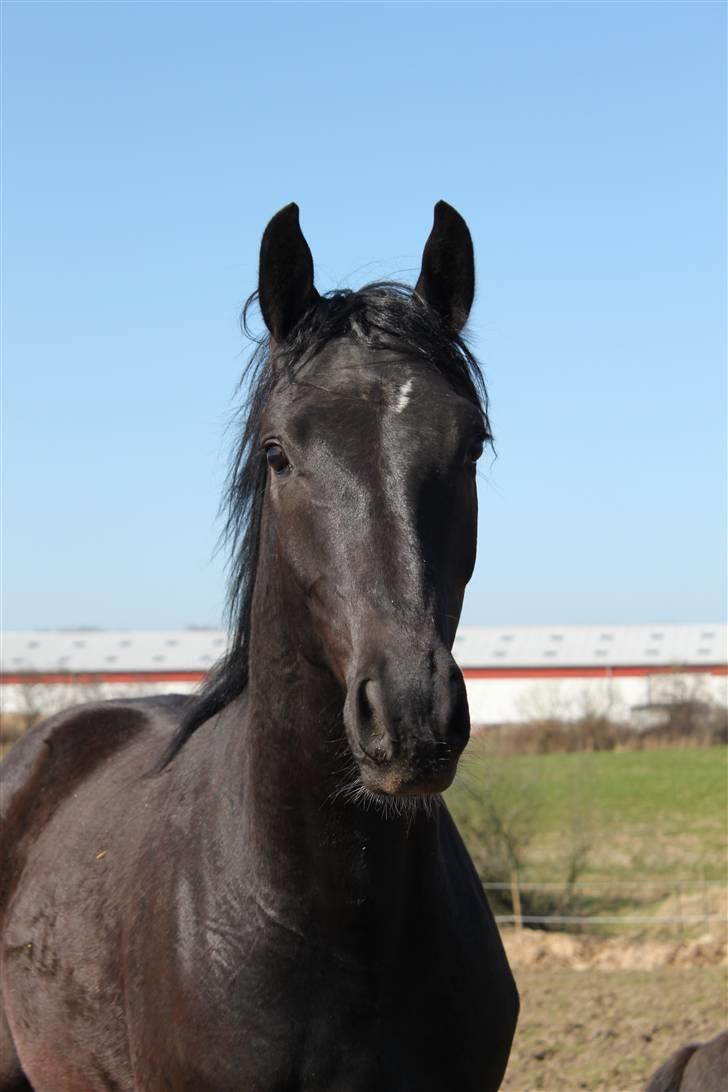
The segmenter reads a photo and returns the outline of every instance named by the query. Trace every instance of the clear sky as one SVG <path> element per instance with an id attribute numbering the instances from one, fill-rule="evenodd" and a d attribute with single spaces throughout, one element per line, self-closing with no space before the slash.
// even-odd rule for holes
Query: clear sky
<path id="1" fill-rule="evenodd" d="M 75 626 L 158 628 L 220 623 L 224 591 L 223 558 L 215 558 L 216 512 L 231 436 L 225 433 L 246 348 L 238 328 L 239 305 L 255 285 L 259 239 L 268 217 L 290 200 L 298 202 L 322 290 L 393 274 L 414 280 L 436 199 L 448 199 L 469 221 L 476 247 L 478 290 L 470 327 L 472 345 L 485 366 L 499 457 L 480 464 L 480 556 L 462 620 L 478 624 L 711 621 L 725 617 L 725 6 L 714 2 L 660 3 L 11 3 L 3 6 L 3 106 L 4 628 Z"/>

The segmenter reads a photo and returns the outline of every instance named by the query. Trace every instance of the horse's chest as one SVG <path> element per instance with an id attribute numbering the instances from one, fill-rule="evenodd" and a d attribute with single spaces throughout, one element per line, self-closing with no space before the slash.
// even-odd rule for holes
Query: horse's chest
<path id="1" fill-rule="evenodd" d="M 460 1092 L 486 1092 L 498 1084 L 490 1078 L 494 1060 L 497 1073 L 503 1044 L 511 1038 L 488 1017 L 497 976 L 488 983 L 457 957 L 446 962 L 436 953 L 419 953 L 420 972 L 403 979 L 402 968 L 413 961 L 395 957 L 391 965 L 341 960 L 322 950 L 306 951 L 292 943 L 262 947 L 227 982 L 227 1000 L 215 994 L 210 977 L 196 997 L 195 1038 L 189 1040 L 198 1067 L 200 1056 L 211 1060 L 205 1083 L 197 1076 L 196 1092 L 238 1092 L 242 1088 L 264 1092 L 367 1092 L 374 1087 L 384 1087 L 390 1092 L 440 1092 L 447 1087 L 457 1087 Z M 186 1061 L 181 1057 L 180 1089 Z"/>

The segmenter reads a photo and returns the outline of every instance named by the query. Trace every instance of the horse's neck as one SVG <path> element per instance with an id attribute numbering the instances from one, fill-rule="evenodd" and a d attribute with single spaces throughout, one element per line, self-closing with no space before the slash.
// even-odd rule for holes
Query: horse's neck
<path id="1" fill-rule="evenodd" d="M 374 896 L 380 901 L 384 892 L 392 910 L 410 899 L 427 862 L 437 858 L 438 818 L 424 815 L 387 817 L 375 806 L 365 807 L 351 799 L 357 787 L 356 768 L 346 741 L 342 715 L 344 698 L 341 686 L 327 670 L 313 665 L 300 628 L 306 622 L 296 617 L 296 607 L 272 601 L 274 586 L 268 595 L 261 591 L 258 619 L 251 632 L 250 679 L 244 697 L 226 712 L 227 737 L 221 775 L 238 781 L 233 794 L 242 813 L 243 854 L 251 855 L 262 897 L 280 904 L 295 902 L 300 912 L 334 911 L 342 921 Z"/>

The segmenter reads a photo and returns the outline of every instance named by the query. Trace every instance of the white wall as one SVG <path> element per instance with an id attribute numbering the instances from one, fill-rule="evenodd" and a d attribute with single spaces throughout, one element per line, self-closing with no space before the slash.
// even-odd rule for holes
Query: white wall
<path id="1" fill-rule="evenodd" d="M 634 706 L 691 699 L 728 705 L 728 679 L 724 676 L 698 673 L 622 676 L 606 678 L 529 678 L 467 679 L 467 689 L 472 724 L 513 723 L 552 716 L 561 718 L 574 719 L 588 712 L 605 714 L 616 720 L 628 720 Z"/>
<path id="2" fill-rule="evenodd" d="M 0 711 L 4 714 L 40 714 L 49 715 L 86 702 L 123 698 L 134 698 L 152 694 L 189 693 L 195 688 L 193 684 L 187 682 L 163 683 L 98 683 L 86 684 L 78 683 L 58 684 L 52 683 L 10 684 L 0 685 Z"/>

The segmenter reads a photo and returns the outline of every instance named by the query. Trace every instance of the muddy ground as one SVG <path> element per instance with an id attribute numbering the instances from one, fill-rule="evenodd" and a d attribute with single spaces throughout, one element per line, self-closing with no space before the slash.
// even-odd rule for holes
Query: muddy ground
<path id="1" fill-rule="evenodd" d="M 725 940 L 714 932 L 688 941 L 664 941 L 582 938 L 559 934 L 537 934 L 525 930 L 520 935 L 511 930 L 504 937 L 521 995 L 522 1011 L 512 1055 L 502 1092 L 577 1092 L 642 1092 L 649 1076 L 676 1047 L 688 1041 L 710 1038 L 728 1024 L 728 969 Z"/>

